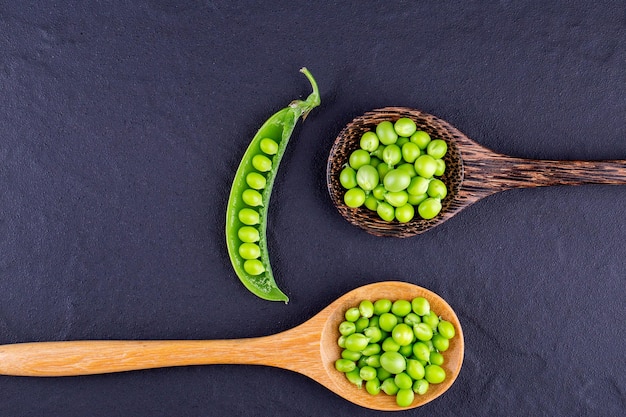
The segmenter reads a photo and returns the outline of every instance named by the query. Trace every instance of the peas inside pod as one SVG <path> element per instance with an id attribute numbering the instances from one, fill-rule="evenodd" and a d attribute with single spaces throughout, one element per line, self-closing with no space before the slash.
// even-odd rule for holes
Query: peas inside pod
<path id="1" fill-rule="evenodd" d="M 373 395 L 385 394 L 395 396 L 397 405 L 401 407 L 409 407 L 413 402 L 416 395 L 424 395 L 432 384 L 441 384 L 446 378 L 446 372 L 443 366 L 445 362 L 445 353 L 456 333 L 454 325 L 440 317 L 431 309 L 429 301 L 423 297 L 418 297 L 411 300 L 398 300 L 380 299 L 375 301 L 365 300 L 345 311 L 345 319 L 339 326 L 339 334 L 338 345 L 342 348 L 341 355 L 335 362 L 335 368 L 344 374 L 351 383 Z"/>
<path id="2" fill-rule="evenodd" d="M 313 91 L 305 100 L 296 100 L 274 114 L 263 124 L 251 141 L 242 158 L 234 178 L 228 203 L 226 218 L 226 237 L 229 256 L 235 271 L 243 284 L 252 292 L 261 298 L 273 301 L 288 301 L 288 297 L 282 292 L 275 282 L 270 263 L 266 235 L 268 207 L 273 184 L 281 159 L 298 120 L 303 118 L 314 108 L 320 104 L 319 90 L 313 77 L 305 67 L 300 70 L 310 81 Z"/>
<path id="3" fill-rule="evenodd" d="M 443 139 L 432 138 L 426 131 L 418 130 L 414 121 L 409 118 L 401 118 L 394 122 L 386 121 L 379 123 L 374 130 L 365 132 L 360 139 L 358 148 L 349 155 L 348 162 L 339 174 L 339 182 L 346 191 L 343 197 L 344 203 L 351 208 L 365 207 L 376 212 L 380 218 L 388 222 L 397 221 L 401 223 L 409 222 L 417 215 L 423 219 L 431 219 L 438 215 L 442 208 L 442 201 L 448 194 L 447 185 L 439 178 L 445 173 L 446 165 L 443 159 L 448 150 L 447 143 Z"/>

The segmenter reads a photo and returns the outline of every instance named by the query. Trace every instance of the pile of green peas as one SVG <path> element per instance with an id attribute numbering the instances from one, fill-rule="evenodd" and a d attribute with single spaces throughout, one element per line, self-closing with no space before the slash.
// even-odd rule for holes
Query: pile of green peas
<path id="1" fill-rule="evenodd" d="M 239 210 L 237 214 L 239 220 L 243 225 L 238 229 L 237 233 L 239 238 L 242 242 L 238 249 L 239 255 L 245 260 L 243 266 L 244 270 L 249 274 L 254 276 L 262 274 L 266 270 L 263 262 L 259 259 L 261 255 L 261 250 L 258 244 L 261 236 L 258 226 L 261 221 L 260 215 L 256 208 L 264 205 L 264 199 L 262 193 L 267 183 L 266 175 L 272 168 L 272 161 L 271 157 L 278 152 L 278 146 L 277 142 L 270 138 L 262 138 L 259 145 L 262 152 L 254 156 L 251 161 L 253 169 L 245 176 L 245 180 L 248 187 L 243 190 L 241 195 L 242 201 L 248 206 Z"/>
<path id="2" fill-rule="evenodd" d="M 339 180 L 342 186 L 347 190 L 344 195 L 344 201 L 347 206 L 353 208 L 364 206 L 376 212 L 381 219 L 391 222 L 395 219 L 402 224 L 414 219 L 416 206 L 419 217 L 432 220 L 442 209 L 441 200 L 445 198 L 448 192 L 446 184 L 438 178 L 444 174 L 446 167 L 443 159 L 448 149 L 446 142 L 441 139 L 432 139 L 428 133 L 417 129 L 415 122 L 409 118 L 400 118 L 395 123 L 384 121 L 378 124 L 374 131 L 366 131 L 360 139 L 359 148 L 351 153 L 348 162 L 340 173 Z"/>
<path id="3" fill-rule="evenodd" d="M 401 407 L 411 406 L 416 394 L 421 395 L 425 394 L 431 384 L 439 384 L 445 380 L 446 374 L 442 366 L 444 359 L 443 353 L 449 348 L 450 341 L 456 334 L 454 326 L 451 322 L 444 320 L 431 310 L 429 301 L 421 296 L 410 300 L 398 300 L 380 299 L 375 301 L 363 300 L 358 306 L 350 308 L 345 312 L 345 320 L 339 326 L 340 337 L 337 342 L 342 349 L 341 358 L 335 361 L 335 369 L 344 373 L 349 381 L 360 388 L 365 384 L 366 391 L 372 395 L 378 395 L 381 391 L 388 395 L 395 395 L 397 405 Z"/>

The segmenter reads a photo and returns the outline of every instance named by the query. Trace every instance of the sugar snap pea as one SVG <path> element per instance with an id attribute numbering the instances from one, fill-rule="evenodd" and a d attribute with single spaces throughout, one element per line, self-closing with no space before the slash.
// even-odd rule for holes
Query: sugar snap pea
<path id="1" fill-rule="evenodd" d="M 235 175 L 228 202 L 226 216 L 226 232 L 227 250 L 236 274 L 247 289 L 259 297 L 267 300 L 288 302 L 288 298 L 279 288 L 275 281 L 270 263 L 266 237 L 267 215 L 273 183 L 288 142 L 299 119 L 305 119 L 309 112 L 320 104 L 320 96 L 316 81 L 306 67 L 300 70 L 308 79 L 314 91 L 304 100 L 296 100 L 270 117 L 257 132 L 244 154 Z M 250 228 L 258 230 L 258 237 L 252 232 Z M 261 195 L 260 201 L 254 197 L 258 197 L 256 193 Z M 255 240 L 254 245 L 248 240 Z"/>

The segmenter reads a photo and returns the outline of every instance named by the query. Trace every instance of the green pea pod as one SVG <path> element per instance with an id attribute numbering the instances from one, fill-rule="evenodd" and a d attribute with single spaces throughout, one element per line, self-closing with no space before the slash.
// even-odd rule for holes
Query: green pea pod
<path id="1" fill-rule="evenodd" d="M 252 140 L 243 156 L 234 178 L 228 202 L 226 217 L 226 237 L 228 253 L 235 271 L 240 280 L 252 293 L 266 300 L 287 302 L 288 298 L 278 287 L 275 281 L 269 259 L 266 235 L 268 209 L 273 183 L 281 160 L 296 124 L 300 117 L 304 120 L 310 111 L 320 104 L 319 91 L 315 80 L 305 67 L 301 71 L 310 81 L 313 91 L 306 100 L 296 100 L 270 117 L 262 126 Z M 254 206 L 247 205 L 242 196 L 244 191 L 255 188 L 262 194 L 261 203 Z M 254 156 L 262 155 L 270 159 L 271 165 L 268 171 L 266 162 L 262 171 L 258 170 L 259 165 L 253 163 Z M 259 233 L 242 233 L 244 226 L 248 232 L 252 226 L 257 229 Z M 253 259 L 257 252 L 249 245 L 259 245 L 258 258 Z M 265 146 L 268 142 L 277 145 L 274 150 Z M 259 180 L 259 174 L 265 178 L 265 182 Z M 248 244 L 241 248 L 244 243 Z"/>

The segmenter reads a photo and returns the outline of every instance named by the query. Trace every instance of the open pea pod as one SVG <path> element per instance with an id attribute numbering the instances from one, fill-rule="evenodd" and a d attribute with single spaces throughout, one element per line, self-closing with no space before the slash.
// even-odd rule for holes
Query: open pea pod
<path id="1" fill-rule="evenodd" d="M 240 280 L 252 293 L 266 300 L 287 302 L 288 298 L 279 288 L 275 281 L 270 262 L 266 238 L 267 216 L 273 184 L 281 161 L 296 124 L 300 118 L 304 119 L 312 109 L 320 104 L 319 91 L 315 80 L 305 67 L 301 71 L 310 81 L 313 91 L 306 100 L 296 100 L 270 117 L 257 132 L 244 154 L 235 175 L 229 197 L 226 215 L 226 237 L 228 253 L 235 271 Z"/>

